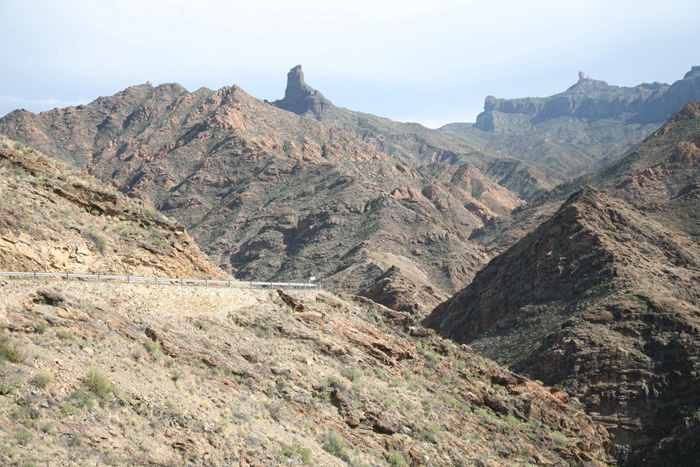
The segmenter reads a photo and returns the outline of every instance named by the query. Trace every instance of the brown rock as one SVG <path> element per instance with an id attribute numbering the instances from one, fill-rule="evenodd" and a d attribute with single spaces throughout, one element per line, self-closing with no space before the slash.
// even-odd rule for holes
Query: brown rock
<path id="1" fill-rule="evenodd" d="M 144 331 L 147 336 L 152 340 L 160 345 L 160 347 L 165 354 L 172 357 L 176 357 L 180 355 L 180 347 L 176 344 L 161 331 L 157 329 L 151 325 L 148 325 Z"/>

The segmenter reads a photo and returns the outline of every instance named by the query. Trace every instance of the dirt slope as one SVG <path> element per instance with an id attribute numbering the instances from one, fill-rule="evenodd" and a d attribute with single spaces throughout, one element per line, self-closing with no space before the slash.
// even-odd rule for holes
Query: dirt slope
<path id="1" fill-rule="evenodd" d="M 605 430 L 569 404 L 565 393 L 536 384 L 417 326 L 410 314 L 396 312 L 362 299 L 310 292 L 301 293 L 84 283 L 8 281 L 1 284 L 0 329 L 0 402 L 0 458 L 4 465 L 40 464 L 137 465 L 364 465 L 368 466 L 541 464 L 546 465 L 604 465 L 608 439 Z"/>

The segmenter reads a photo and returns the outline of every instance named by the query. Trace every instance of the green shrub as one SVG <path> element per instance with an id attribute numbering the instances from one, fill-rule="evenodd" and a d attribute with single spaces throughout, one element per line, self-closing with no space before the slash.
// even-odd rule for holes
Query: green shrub
<path id="1" fill-rule="evenodd" d="M 69 332 L 65 331 L 59 331 L 57 334 L 60 339 L 67 341 L 71 341 L 74 339 L 72 335 Z"/>
<path id="2" fill-rule="evenodd" d="M 160 359 L 163 355 L 162 351 L 158 342 L 148 339 L 143 342 L 145 348 L 154 359 Z"/>
<path id="3" fill-rule="evenodd" d="M 103 235 L 92 230 L 88 230 L 85 234 L 85 237 L 92 242 L 98 251 L 103 255 L 107 250 L 107 244 L 108 246 L 107 240 Z"/>
<path id="4" fill-rule="evenodd" d="M 346 444 L 343 438 L 339 434 L 334 431 L 330 431 L 324 435 L 323 443 L 322 446 L 324 450 L 337 457 L 342 458 L 346 456 Z"/>
<path id="5" fill-rule="evenodd" d="M 282 448 L 282 455 L 284 459 L 288 459 L 292 457 L 294 454 L 294 449 L 290 446 L 283 445 Z"/>
<path id="6" fill-rule="evenodd" d="M 560 446 L 565 444 L 566 442 L 566 435 L 562 432 L 558 430 L 554 430 L 552 433 L 552 438 L 555 443 Z"/>
<path id="7" fill-rule="evenodd" d="M 388 462 L 391 467 L 405 467 L 406 465 L 403 455 L 399 451 L 392 449 L 389 450 Z"/>
<path id="8" fill-rule="evenodd" d="M 47 323 L 43 321 L 35 320 L 31 321 L 35 331 L 36 332 L 42 334 L 46 332 L 47 328 Z"/>
<path id="9" fill-rule="evenodd" d="M 353 382 L 356 382 L 360 380 L 363 374 L 360 370 L 356 369 L 352 368 L 354 369 L 350 369 L 342 371 L 341 374 L 348 379 Z"/>
<path id="10" fill-rule="evenodd" d="M 305 465 L 313 465 L 313 461 L 312 454 L 310 449 L 302 446 L 298 440 L 294 439 L 293 442 L 296 450 L 301 457 Z"/>
<path id="11" fill-rule="evenodd" d="M 24 358 L 23 352 L 18 348 L 17 344 L 12 342 L 9 337 L 3 335 L 0 339 L 0 358 L 15 363 L 21 362 Z"/>
<path id="12" fill-rule="evenodd" d="M 14 388 L 14 385 L 9 382 L 4 381 L 0 381 L 0 395 L 6 395 L 10 393 Z"/>
<path id="13" fill-rule="evenodd" d="M 333 376 L 329 378 L 328 377 L 328 382 L 329 386 L 334 387 L 340 387 L 340 379 L 337 377 Z"/>
<path id="14" fill-rule="evenodd" d="M 77 412 L 77 408 L 71 404 L 70 403 L 66 403 L 60 407 L 61 412 L 63 416 L 67 416 L 75 414 Z"/>
<path id="15" fill-rule="evenodd" d="M 50 384 L 54 381 L 54 377 L 51 373 L 44 371 L 40 371 L 42 372 L 35 373 L 32 377 L 30 381 L 35 387 L 42 389 L 46 388 Z"/>
<path id="16" fill-rule="evenodd" d="M 165 245 L 163 241 L 163 237 L 164 235 L 163 231 L 157 229 L 150 232 L 151 239 L 154 245 L 159 247 Z"/>
<path id="17" fill-rule="evenodd" d="M 21 445 L 23 446 L 27 444 L 31 441 L 32 437 L 32 434 L 26 431 L 19 431 L 16 435 L 17 442 Z"/>
<path id="18" fill-rule="evenodd" d="M 85 408 L 89 410 L 93 408 L 93 402 L 89 394 L 81 390 L 77 390 L 74 395 L 74 399 L 77 407 L 81 408 Z"/>
<path id="19" fill-rule="evenodd" d="M 105 375 L 93 368 L 87 371 L 87 373 L 83 381 L 88 389 L 96 395 L 104 400 L 108 401 L 111 400 L 114 390 L 113 386 Z"/>

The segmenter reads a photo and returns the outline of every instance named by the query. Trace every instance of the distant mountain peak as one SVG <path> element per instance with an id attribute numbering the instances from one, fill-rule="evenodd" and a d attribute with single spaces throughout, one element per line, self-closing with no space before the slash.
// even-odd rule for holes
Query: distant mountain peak
<path id="1" fill-rule="evenodd" d="M 288 80 L 287 79 L 287 84 L 288 88 L 291 86 L 300 86 L 302 87 L 306 85 L 304 79 L 304 75 L 302 69 L 302 65 L 297 65 L 290 70 L 287 76 Z"/>
<path id="2" fill-rule="evenodd" d="M 304 75 L 302 69 L 302 65 L 297 65 L 291 69 L 287 75 L 287 85 L 284 98 L 273 103 L 276 107 L 301 115 L 310 112 L 317 115 L 326 108 L 332 106 L 331 102 L 326 99 L 322 94 L 307 84 L 304 79 Z"/>
<path id="3" fill-rule="evenodd" d="M 580 71 L 578 75 L 579 76 L 577 84 L 583 85 L 592 84 L 598 84 L 608 86 L 608 83 L 604 81 L 592 79 L 590 76 L 586 76 L 586 74 L 582 71 Z"/>
<path id="4" fill-rule="evenodd" d="M 316 91 L 305 83 L 304 76 L 301 65 L 297 65 L 291 69 L 287 75 L 287 86 L 285 92 L 285 99 L 298 97 L 301 94 L 312 93 Z M 302 97 L 306 97 L 304 94 Z"/>
<path id="5" fill-rule="evenodd" d="M 683 79 L 687 79 L 692 78 L 698 76 L 700 76 L 700 66 L 692 66 L 690 71 L 685 75 Z"/>

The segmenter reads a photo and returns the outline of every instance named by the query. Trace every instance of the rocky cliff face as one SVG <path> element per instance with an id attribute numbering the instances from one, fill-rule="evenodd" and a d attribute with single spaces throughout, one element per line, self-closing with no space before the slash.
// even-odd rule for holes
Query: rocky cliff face
<path id="1" fill-rule="evenodd" d="M 291 69 L 287 76 L 287 84 L 284 98 L 273 103 L 277 107 L 300 115 L 309 114 L 319 119 L 327 114 L 332 114 L 334 105 L 319 92 L 308 85 L 304 80 L 304 76 L 301 65 L 298 65 Z"/>
<path id="2" fill-rule="evenodd" d="M 599 170 L 561 186 L 512 215 L 506 226 L 498 219 L 473 237 L 497 250 L 521 241 L 477 276 L 471 286 L 447 303 L 461 303 L 430 317 L 432 325 L 445 327 L 443 331 L 459 333 L 476 347 L 513 363 L 533 377 L 571 389 L 615 435 L 619 457 L 648 465 L 664 465 L 663 456 L 672 452 L 680 466 L 697 457 L 698 448 L 691 440 L 697 428 L 692 407 L 698 407 L 692 388 L 698 349 L 695 337 L 677 340 L 677 336 L 696 336 L 686 328 L 696 326 L 697 242 L 700 237 L 700 193 L 697 182 L 700 172 L 700 103 L 689 103 L 677 112 L 665 124 L 627 156 Z M 581 204 L 593 192 L 584 188 L 588 184 L 605 191 L 601 201 Z M 556 213 L 553 219 L 546 222 L 531 235 L 525 234 Z M 567 196 L 574 196 L 566 206 L 556 211 Z M 607 222 L 598 207 L 611 214 Z M 509 327 L 521 330 L 506 337 Z M 521 268 L 510 266 L 521 260 Z"/>
<path id="3" fill-rule="evenodd" d="M 688 103 L 695 102 L 700 100 L 700 67 L 694 66 L 684 77 L 683 79 L 676 82 L 662 95 L 636 116 L 632 121 L 639 122 L 646 122 L 663 121 L 670 115 Z"/>
<path id="4" fill-rule="evenodd" d="M 466 284 L 488 256 L 467 242 L 470 231 L 522 204 L 519 198 L 481 173 L 475 166 L 465 164 L 441 165 L 458 176 L 434 175 L 443 172 L 437 168 L 426 171 L 411 168 L 341 130 L 283 110 L 251 97 L 236 86 L 215 91 L 201 89 L 191 94 L 178 85 L 142 85 L 78 108 L 59 109 L 37 115 L 20 110 L 0 120 L 2 131 L 75 164 L 132 197 L 140 198 L 168 215 L 179 219 L 190 231 L 204 250 L 226 271 L 245 280 L 302 280 L 310 276 L 324 277 L 333 285 L 354 292 L 369 291 L 378 277 L 395 265 L 416 281 L 398 301 L 415 304 L 424 314 L 435 302 L 417 303 L 414 287 L 428 285 L 440 293 L 452 293 Z M 301 86 L 301 74 L 289 78 Z"/>
<path id="5" fill-rule="evenodd" d="M 594 418 L 606 424 L 613 436 L 616 454 L 620 460 L 642 462 L 648 450 L 678 427 L 700 407 L 700 400 L 694 390 L 700 354 L 700 296 L 696 286 L 700 277 L 700 253 L 696 241 L 653 220 L 623 202 L 606 196 L 590 187 L 570 197 L 554 216 L 493 261 L 478 274 L 470 286 L 434 310 L 424 323 L 443 335 L 471 345 L 477 350 L 505 362 L 536 379 L 562 387 L 581 400 Z"/>
<path id="6" fill-rule="evenodd" d="M 535 124 L 559 117 L 569 117 L 585 119 L 597 119 L 617 116 L 628 113 L 636 113 L 645 108 L 652 102 L 660 98 L 669 89 L 668 85 L 659 83 L 649 84 L 645 83 L 633 88 L 622 88 L 608 85 L 608 83 L 587 77 L 581 72 L 577 83 L 570 87 L 566 92 L 546 98 L 500 99 L 490 96 L 486 98 L 483 113 L 479 115 L 475 127 L 485 131 L 495 131 L 495 124 L 488 125 L 488 113 L 495 111 L 506 114 L 522 114 L 531 118 L 531 123 Z M 672 112 L 687 102 L 687 100 L 675 108 Z M 669 117 L 670 113 L 660 120 L 662 121 Z"/>
<path id="7" fill-rule="evenodd" d="M 221 278 L 223 273 L 202 253 L 183 227 L 151 209 L 146 209 L 117 191 L 109 189 L 96 180 L 20 144 L 3 138 L 0 142 L 0 269 L 7 271 L 46 272 L 59 272 L 192 278 Z"/>

